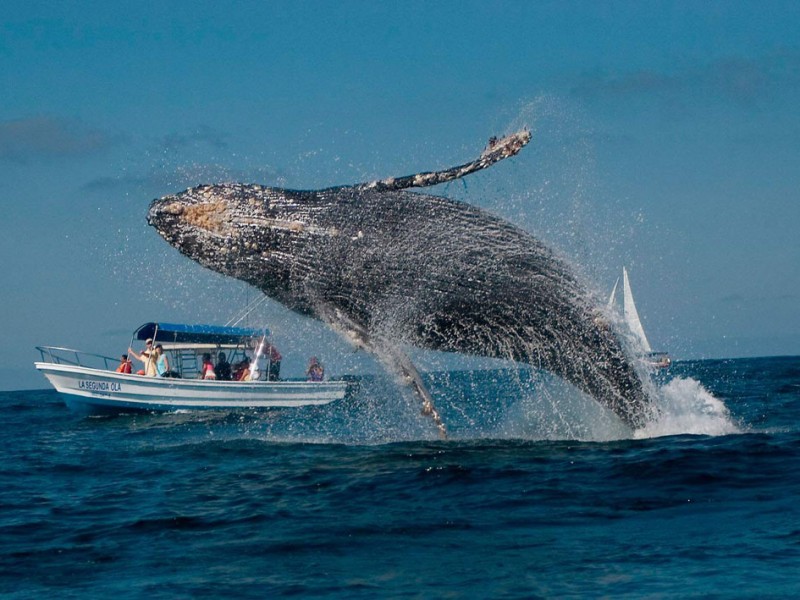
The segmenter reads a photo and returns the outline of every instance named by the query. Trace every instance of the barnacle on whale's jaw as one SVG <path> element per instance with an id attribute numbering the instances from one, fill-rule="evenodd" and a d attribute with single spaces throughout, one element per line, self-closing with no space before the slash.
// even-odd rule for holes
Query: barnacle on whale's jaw
<path id="1" fill-rule="evenodd" d="M 219 199 L 205 202 L 188 202 L 175 196 L 168 196 L 154 200 L 149 208 L 147 220 L 150 225 L 156 228 L 161 235 L 169 241 L 176 231 L 189 229 L 203 232 L 211 235 L 226 236 L 231 235 L 234 231 L 231 225 L 231 220 L 227 203 Z"/>
<path id="2" fill-rule="evenodd" d="M 228 251 L 236 235 L 235 228 L 231 222 L 226 203 L 221 198 L 204 198 L 192 193 L 183 193 L 178 195 L 167 196 L 154 200 L 149 207 L 147 218 L 148 224 L 154 227 L 165 241 L 183 254 L 213 270 L 226 274 L 232 269 L 229 260 Z"/>

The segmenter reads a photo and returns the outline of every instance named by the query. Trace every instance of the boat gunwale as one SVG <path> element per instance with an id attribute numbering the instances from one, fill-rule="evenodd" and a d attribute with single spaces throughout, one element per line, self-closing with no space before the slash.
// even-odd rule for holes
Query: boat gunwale
<path id="1" fill-rule="evenodd" d="M 127 381 L 138 384 L 174 387 L 185 387 L 198 385 L 202 387 L 218 387 L 251 388 L 255 389 L 263 387 L 316 387 L 323 386 L 340 387 L 350 385 L 346 380 L 307 381 L 303 380 L 285 380 L 271 381 L 267 380 L 245 381 L 235 381 L 188 378 L 157 377 L 142 375 L 121 373 L 113 371 L 79 365 L 62 364 L 43 361 L 37 361 L 33 363 L 37 370 L 42 371 L 48 370 L 79 375 L 83 374 L 100 376 L 115 380 Z"/>

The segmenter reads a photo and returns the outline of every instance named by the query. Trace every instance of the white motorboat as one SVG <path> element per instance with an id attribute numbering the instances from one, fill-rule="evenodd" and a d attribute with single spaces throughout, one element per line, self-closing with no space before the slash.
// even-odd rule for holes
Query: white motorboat
<path id="1" fill-rule="evenodd" d="M 265 409 L 327 404 L 343 398 L 347 394 L 348 382 L 341 380 L 316 381 L 268 380 L 269 366 L 267 353 L 263 353 L 268 330 L 220 326 L 159 323 L 146 323 L 135 331 L 133 337 L 139 340 L 153 339 L 153 344 L 161 344 L 170 364 L 170 376 L 157 377 L 115 372 L 119 359 L 60 347 L 40 346 L 41 360 L 34 365 L 63 396 L 68 407 L 82 413 L 119 413 L 143 411 Z M 202 356 L 207 353 L 216 358 L 221 350 L 232 365 L 242 361 L 249 353 L 253 354 L 252 367 L 248 369 L 249 380 L 219 380 L 199 379 Z"/>

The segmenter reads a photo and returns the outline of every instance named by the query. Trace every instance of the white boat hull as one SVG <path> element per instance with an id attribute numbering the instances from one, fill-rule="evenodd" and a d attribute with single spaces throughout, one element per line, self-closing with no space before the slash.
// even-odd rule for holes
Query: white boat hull
<path id="1" fill-rule="evenodd" d="M 80 412 L 104 412 L 203 410 L 263 409 L 327 404 L 343 398 L 347 391 L 348 382 L 342 381 L 311 382 L 297 381 L 265 381 L 243 382 L 163 378 L 124 374 L 86 367 L 37 361 L 34 366 L 43 373 L 57 391 L 65 395 L 65 401 L 69 407 Z"/>

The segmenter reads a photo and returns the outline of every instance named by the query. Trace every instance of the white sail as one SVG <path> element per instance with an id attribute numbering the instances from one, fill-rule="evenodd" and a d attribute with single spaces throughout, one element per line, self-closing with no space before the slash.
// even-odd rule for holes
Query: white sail
<path id="1" fill-rule="evenodd" d="M 623 317 L 630 330 L 638 340 L 642 350 L 646 353 L 650 353 L 652 351 L 643 329 L 633 298 L 629 281 L 627 270 L 623 266 Z M 612 301 L 614 295 L 612 291 Z"/>

